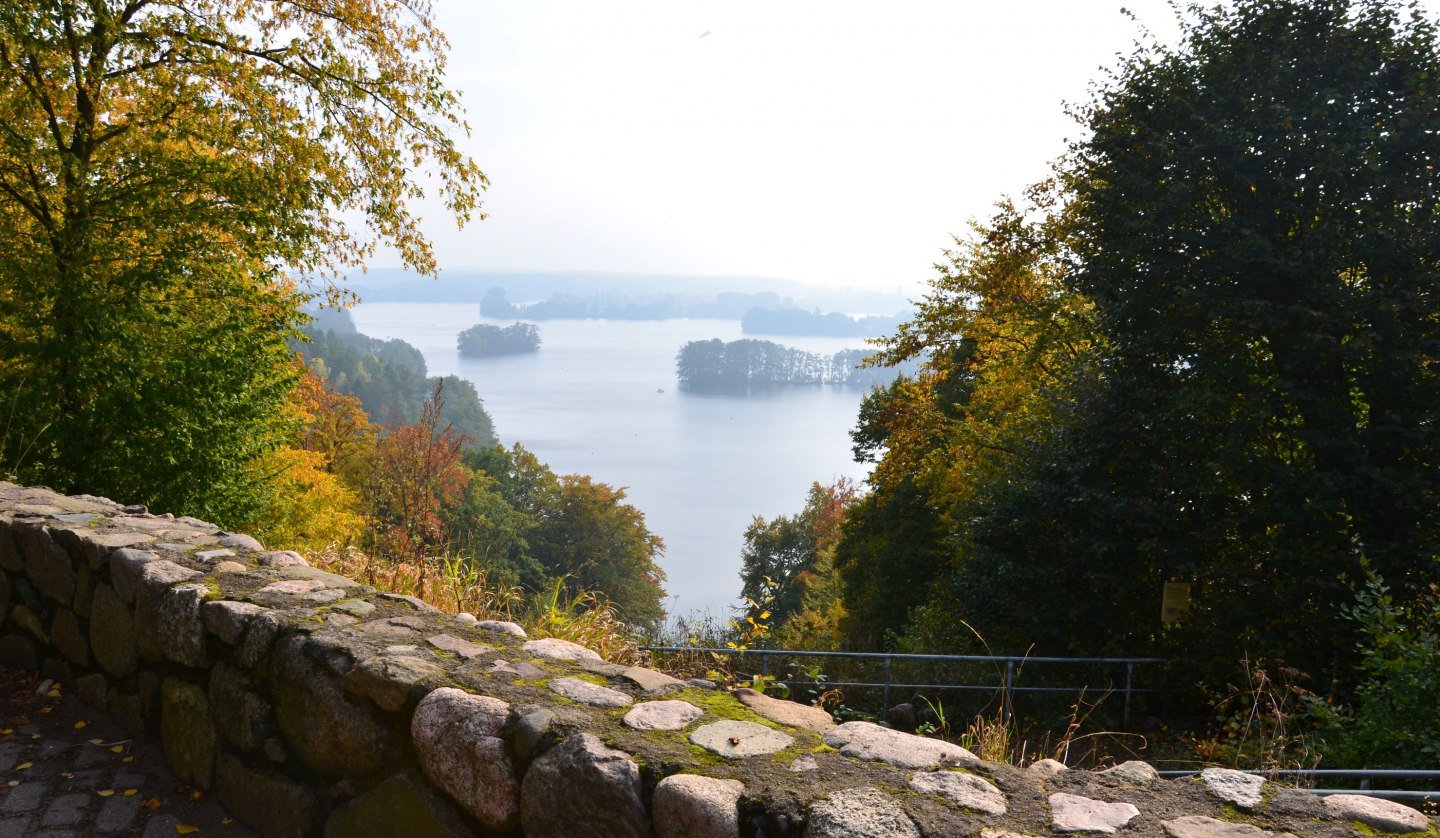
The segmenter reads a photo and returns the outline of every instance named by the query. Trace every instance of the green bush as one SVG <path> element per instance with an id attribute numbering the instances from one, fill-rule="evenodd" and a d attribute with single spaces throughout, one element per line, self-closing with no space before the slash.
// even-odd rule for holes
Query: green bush
<path id="1" fill-rule="evenodd" d="M 1382 579 L 1371 572 L 1364 586 L 1357 591 L 1354 605 L 1341 607 L 1343 615 L 1357 625 L 1361 638 L 1357 645 L 1360 655 L 1359 682 L 1350 705 L 1328 704 L 1319 709 L 1328 764 L 1338 768 L 1417 768 L 1434 766 L 1440 756 L 1440 641 L 1440 587 L 1433 583 L 1414 603 L 1397 604 Z"/>

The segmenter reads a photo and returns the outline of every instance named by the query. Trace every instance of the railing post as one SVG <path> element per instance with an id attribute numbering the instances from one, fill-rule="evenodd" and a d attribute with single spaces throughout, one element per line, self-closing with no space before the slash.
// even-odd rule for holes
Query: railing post
<path id="1" fill-rule="evenodd" d="M 883 716 L 887 714 L 890 707 L 891 672 L 891 657 L 887 654 L 884 659 L 884 679 L 882 691 L 882 703 L 881 712 Z"/>
<path id="2" fill-rule="evenodd" d="M 761 650 L 760 652 L 762 664 L 762 675 L 767 676 L 769 675 L 769 666 L 768 668 L 769 655 L 768 651 Z"/>
<path id="3" fill-rule="evenodd" d="M 1126 663 L 1126 678 L 1124 695 L 1123 716 L 1123 725 L 1128 728 L 1130 717 L 1133 675 L 1135 663 L 1132 661 Z"/>
<path id="4" fill-rule="evenodd" d="M 1013 686 L 1014 678 L 1015 662 L 1013 658 L 1006 660 L 1006 668 L 1002 690 L 1002 724 L 1008 724 L 1011 712 L 1011 690 Z"/>

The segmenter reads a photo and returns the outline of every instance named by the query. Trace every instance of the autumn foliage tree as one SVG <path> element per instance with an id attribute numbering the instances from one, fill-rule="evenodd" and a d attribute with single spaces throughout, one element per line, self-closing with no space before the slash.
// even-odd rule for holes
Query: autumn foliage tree
<path id="1" fill-rule="evenodd" d="M 359 486 L 373 459 L 376 429 L 354 399 L 334 393 L 314 372 L 303 368 L 298 355 L 291 360 L 297 372 L 297 384 L 289 393 L 284 414 L 290 432 L 283 446 L 266 453 L 256 467 L 269 478 L 272 489 L 267 498 L 245 522 L 245 528 L 266 542 L 290 549 L 312 550 L 358 543 L 364 523 Z"/>
<path id="2" fill-rule="evenodd" d="M 285 429 L 276 423 L 293 379 L 285 343 L 294 334 L 303 297 L 287 277 L 297 273 L 331 276 L 361 262 L 383 241 L 419 271 L 434 272 L 434 259 L 408 206 L 423 193 L 410 171 L 429 171 L 445 204 L 462 222 L 476 210 L 484 176 L 453 142 L 465 129 L 457 99 L 444 85 L 445 38 L 433 25 L 428 2 L 392 0 L 180 0 L 17 0 L 0 5 L 0 395 L 0 467 L 22 480 L 47 483 L 60 490 L 102 493 L 234 523 L 254 511 L 267 491 L 258 459 L 284 442 Z"/>
<path id="3" fill-rule="evenodd" d="M 461 502 L 470 474 L 463 466 L 461 450 L 466 440 L 449 426 L 442 426 L 443 386 L 438 386 L 424 408 L 419 422 L 408 425 L 391 425 L 378 444 L 366 491 L 367 506 L 371 520 L 367 535 L 372 549 L 386 558 L 424 563 L 427 558 L 443 550 L 446 543 L 446 514 Z"/>

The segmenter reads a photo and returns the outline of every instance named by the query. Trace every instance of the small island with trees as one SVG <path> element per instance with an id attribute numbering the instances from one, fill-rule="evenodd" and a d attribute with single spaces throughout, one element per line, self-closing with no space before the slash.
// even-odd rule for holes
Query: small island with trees
<path id="1" fill-rule="evenodd" d="M 676 358 L 676 374 L 682 390 L 693 392 L 743 392 L 798 385 L 834 385 L 865 388 L 887 385 L 896 378 L 901 370 L 866 366 L 862 363 L 872 352 L 859 348 L 842 350 L 831 355 L 813 353 L 762 340 L 742 339 L 726 343 L 717 338 L 705 341 L 693 341 L 683 345 Z"/>
<path id="2" fill-rule="evenodd" d="M 466 357 L 485 357 L 538 352 L 541 340 L 537 326 L 529 323 L 517 323 L 503 327 L 491 324 L 480 323 L 458 334 L 457 341 L 459 353 Z"/>

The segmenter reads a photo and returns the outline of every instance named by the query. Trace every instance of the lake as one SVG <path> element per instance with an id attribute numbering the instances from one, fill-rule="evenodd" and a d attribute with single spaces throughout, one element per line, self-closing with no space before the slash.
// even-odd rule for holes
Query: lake
<path id="1" fill-rule="evenodd" d="M 509 322 L 478 317 L 478 306 L 457 304 L 362 303 L 351 312 L 357 328 L 367 336 L 402 339 L 422 351 L 432 375 L 455 374 L 474 383 L 503 443 L 520 442 L 559 474 L 582 473 L 627 490 L 628 501 L 644 512 L 648 527 L 665 540 L 666 608 L 673 616 L 704 612 L 726 618 L 739 599 L 742 534 L 756 514 L 768 518 L 800 512 L 811 482 L 827 483 L 841 476 L 862 480 L 869 469 L 852 461 L 850 436 L 863 392 L 854 389 L 808 387 L 745 396 L 680 393 L 674 375 L 676 353 L 687 341 L 744 338 L 737 320 L 614 321 L 596 320 L 540 320 L 541 350 L 536 354 L 490 358 L 460 358 L 455 335 L 481 321 L 503 325 Z M 824 354 L 865 345 L 859 339 L 766 337 L 788 346 Z"/>

